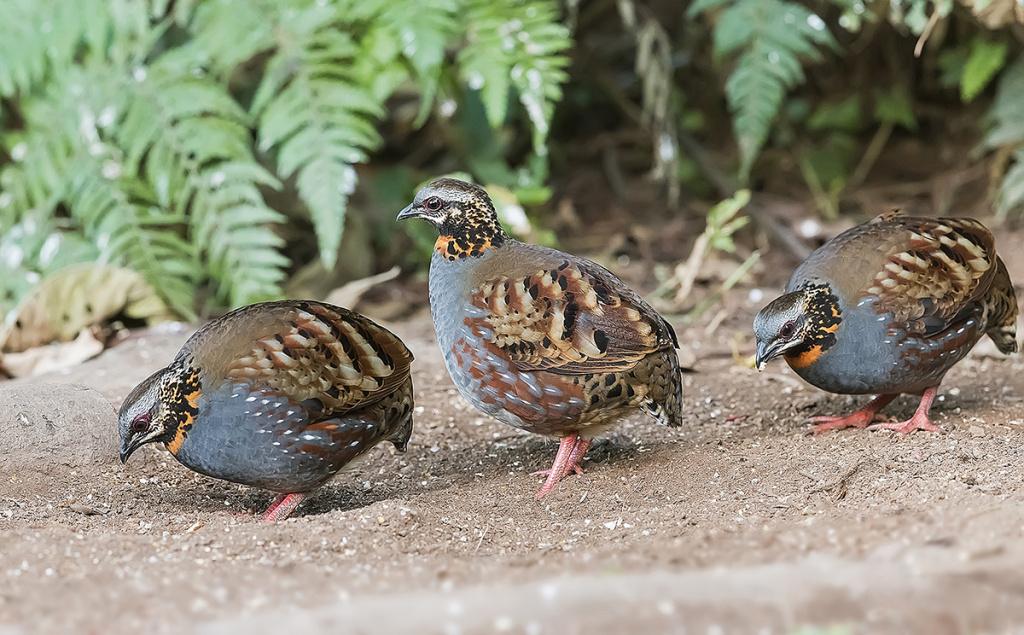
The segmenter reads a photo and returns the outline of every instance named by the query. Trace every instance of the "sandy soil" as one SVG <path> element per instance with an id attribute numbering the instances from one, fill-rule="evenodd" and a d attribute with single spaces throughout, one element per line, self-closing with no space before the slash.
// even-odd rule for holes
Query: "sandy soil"
<path id="1" fill-rule="evenodd" d="M 115 417 L 100 397 L 117 406 L 133 385 L 170 359 L 189 332 L 164 329 L 137 337 L 68 372 L 0 384 L 0 635 L 28 632 L 141 633 L 267 633 L 285 628 L 307 633 L 456 632 L 567 633 L 669 632 L 680 633 L 963 633 L 1024 631 L 1024 362 L 982 346 L 949 374 L 932 416 L 947 434 L 846 431 L 807 438 L 802 420 L 813 414 L 847 412 L 865 401 L 817 392 L 779 363 L 760 374 L 734 361 L 731 347 L 752 352 L 749 325 L 757 306 L 739 289 L 725 303 L 731 316 L 708 333 L 706 323 L 679 327 L 682 346 L 694 357 L 697 373 L 685 375 L 687 422 L 675 432 L 638 415 L 624 422 L 588 452 L 585 475 L 570 477 L 540 502 L 533 498 L 542 481 L 529 473 L 550 466 L 556 442 L 519 432 L 482 416 L 462 401 L 447 378 L 426 312 L 390 325 L 415 351 L 416 425 L 410 450 L 402 456 L 379 447 L 367 463 L 331 482 L 284 523 L 263 525 L 245 512 L 265 508 L 272 495 L 195 475 L 153 445 L 137 453 L 126 467 L 117 462 Z M 917 400 L 903 396 L 889 411 L 909 417 Z M 1024 254 L 1009 258 L 1013 277 L 1024 282 Z"/>

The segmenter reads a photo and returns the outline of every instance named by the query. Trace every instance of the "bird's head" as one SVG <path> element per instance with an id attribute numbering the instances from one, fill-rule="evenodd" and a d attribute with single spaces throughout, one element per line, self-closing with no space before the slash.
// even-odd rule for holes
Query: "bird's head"
<path id="1" fill-rule="evenodd" d="M 197 400 L 200 393 L 199 372 L 188 365 L 176 363 L 153 374 L 137 386 L 124 401 L 118 414 L 118 425 L 121 442 L 120 455 L 122 463 L 126 462 L 132 453 L 143 445 L 154 442 L 164 443 L 172 453 L 176 453 L 190 430 L 198 412 Z"/>
<path id="2" fill-rule="evenodd" d="M 799 369 L 811 364 L 836 341 L 836 334 L 842 319 L 836 298 L 827 285 L 810 285 L 799 290 L 780 296 L 763 308 L 755 318 L 753 327 L 757 342 L 755 364 L 759 371 L 768 361 L 783 355 L 792 367 Z"/>
<path id="3" fill-rule="evenodd" d="M 126 398 L 120 409 L 118 417 L 118 429 L 121 441 L 120 456 L 122 463 L 126 462 L 132 453 L 144 444 L 155 441 L 166 433 L 158 413 L 160 384 L 166 369 L 161 369 L 139 384 Z"/>
<path id="4" fill-rule="evenodd" d="M 427 220 L 437 228 L 440 235 L 434 249 L 449 260 L 481 256 L 487 249 L 499 246 L 508 238 L 501 226 L 491 199 L 482 187 L 451 178 L 440 178 L 429 183 L 419 190 L 412 203 L 398 215 L 397 220 L 420 218 Z"/>

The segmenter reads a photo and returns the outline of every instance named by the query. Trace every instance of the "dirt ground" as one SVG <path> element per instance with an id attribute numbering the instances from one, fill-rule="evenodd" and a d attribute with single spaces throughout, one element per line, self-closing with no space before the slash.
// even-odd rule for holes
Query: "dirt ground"
<path id="1" fill-rule="evenodd" d="M 133 385 L 170 360 L 189 332 L 166 327 L 141 335 L 70 371 L 0 385 L 0 633 L 269 633 L 498 632 L 521 633 L 1024 633 L 1024 360 L 1000 357 L 986 343 L 948 375 L 932 416 L 947 434 L 845 431 L 807 438 L 802 420 L 816 413 L 846 413 L 866 400 L 822 394 L 777 362 L 761 373 L 737 362 L 730 352 L 752 353 L 751 317 L 775 292 L 768 287 L 756 303 L 748 287 L 726 297 L 727 319 L 679 326 L 681 344 L 698 372 L 685 376 L 686 421 L 680 430 L 668 430 L 637 414 L 597 442 L 587 456 L 585 475 L 569 477 L 545 499 L 533 499 L 542 479 L 529 473 L 550 466 L 557 443 L 521 432 L 483 417 L 461 400 L 446 375 L 425 308 L 408 320 L 388 324 L 413 349 L 417 405 L 412 443 L 404 456 L 379 447 L 368 462 L 324 487 L 288 521 L 269 525 L 233 512 L 262 511 L 272 495 L 192 474 L 161 448 L 146 446 L 124 467 L 117 461 L 115 415 L 99 397 L 117 406 Z M 1024 235 L 1000 235 L 1000 242 L 1015 280 L 1024 281 Z M 906 418 L 917 399 L 903 396 L 889 411 Z"/>

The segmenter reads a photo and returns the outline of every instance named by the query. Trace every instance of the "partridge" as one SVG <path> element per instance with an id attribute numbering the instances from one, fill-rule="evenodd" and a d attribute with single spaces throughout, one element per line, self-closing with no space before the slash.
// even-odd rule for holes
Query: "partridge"
<path id="1" fill-rule="evenodd" d="M 878 412 L 901 393 L 923 393 L 919 406 L 910 420 L 871 426 L 905 433 L 917 430 L 940 431 L 927 416 L 944 374 L 967 354 L 983 335 L 988 335 L 1005 355 L 1017 351 L 1016 320 L 1018 309 L 1014 289 L 1002 260 L 996 255 L 993 235 L 978 221 L 966 218 L 918 218 L 890 212 L 840 234 L 815 251 L 793 274 L 783 295 L 766 306 L 754 319 L 757 368 L 781 355 L 798 375 L 816 387 L 833 393 L 878 395 L 863 408 L 845 417 L 813 417 L 813 433 L 844 427 L 864 427 L 883 417 Z"/>
<path id="2" fill-rule="evenodd" d="M 185 344 L 171 363 L 138 385 L 125 400 L 119 412 L 120 456 L 123 463 L 143 444 L 161 442 L 182 465 L 207 476 L 269 490 L 279 494 L 263 515 L 264 521 L 284 520 L 309 493 L 385 439 L 403 452 L 411 434 L 413 397 L 410 369 L 413 356 L 397 336 L 370 320 L 347 309 L 312 301 L 279 301 L 252 305 L 237 309 L 199 329 Z"/>
<path id="3" fill-rule="evenodd" d="M 437 339 L 454 384 L 472 405 L 495 419 L 527 431 L 562 438 L 553 468 L 539 473 L 548 476 L 537 497 L 543 496 L 571 471 L 582 472 L 578 465 L 595 436 L 630 412 L 641 408 L 661 423 L 678 427 L 681 422 L 681 383 L 675 334 L 670 324 L 611 272 L 593 262 L 560 251 L 516 241 L 503 231 L 489 196 L 481 187 L 446 177 L 425 185 L 397 219 L 424 218 L 439 230 L 430 266 L 429 297 Z"/>

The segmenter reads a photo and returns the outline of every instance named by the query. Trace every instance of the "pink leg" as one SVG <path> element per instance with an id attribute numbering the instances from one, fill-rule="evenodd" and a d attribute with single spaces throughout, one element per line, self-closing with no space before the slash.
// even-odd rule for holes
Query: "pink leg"
<path id="1" fill-rule="evenodd" d="M 573 471 L 578 475 L 584 474 L 584 470 L 578 464 L 585 454 L 591 443 L 591 439 L 578 438 L 566 463 L 566 469 L 562 477 L 568 475 L 568 472 Z M 548 476 L 553 472 L 554 466 L 553 468 L 534 472 L 530 475 L 543 475 Z"/>
<path id="2" fill-rule="evenodd" d="M 921 401 L 915 413 L 909 420 L 901 422 L 885 423 L 881 423 L 870 426 L 868 430 L 887 429 L 904 434 L 919 430 L 943 433 L 942 429 L 936 426 L 929 421 L 928 415 L 931 406 L 937 394 L 937 387 L 932 387 L 925 390 L 922 396 Z"/>
<path id="3" fill-rule="evenodd" d="M 570 472 L 574 471 L 578 474 L 582 474 L 583 470 L 578 465 L 591 443 L 591 439 L 586 439 L 574 434 L 562 438 L 558 452 L 554 463 L 550 469 L 534 473 L 535 474 L 545 474 L 549 477 L 535 497 L 540 498 L 550 491 L 556 484 Z"/>
<path id="4" fill-rule="evenodd" d="M 306 494 L 302 493 L 292 493 L 290 494 L 279 494 L 263 514 L 261 519 L 265 522 L 274 522 L 286 519 L 295 508 L 306 498 Z"/>
<path id="5" fill-rule="evenodd" d="M 581 437 L 576 444 L 569 459 L 568 468 L 565 475 L 568 475 L 568 471 L 575 471 L 576 475 L 581 475 L 585 472 L 578 464 L 582 459 L 591 445 L 592 439 Z"/>
<path id="6" fill-rule="evenodd" d="M 864 428 L 879 418 L 884 419 L 878 412 L 896 398 L 899 394 L 887 394 L 877 396 L 860 409 L 850 415 L 842 416 L 818 416 L 807 419 L 805 423 L 816 423 L 807 433 L 817 435 L 828 430 L 851 427 Z"/>

